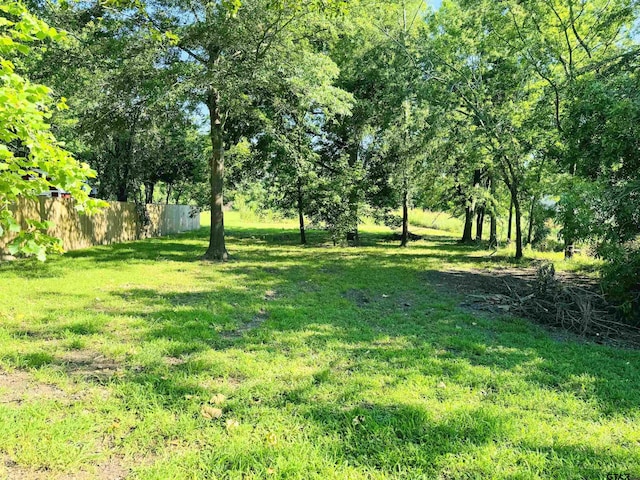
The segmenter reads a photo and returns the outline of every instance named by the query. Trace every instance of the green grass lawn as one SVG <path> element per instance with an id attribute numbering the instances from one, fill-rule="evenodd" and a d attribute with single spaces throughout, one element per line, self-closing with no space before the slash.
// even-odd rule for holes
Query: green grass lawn
<path id="1" fill-rule="evenodd" d="M 601 479 L 618 472 L 640 478 L 640 352 L 562 339 L 526 321 L 464 310 L 460 298 L 430 284 L 428 273 L 449 268 L 464 269 L 504 264 L 503 251 L 493 256 L 459 245 L 441 232 L 418 230 L 429 237 L 403 250 L 384 240 L 385 229 L 368 227 L 362 248 L 331 247 L 322 232 L 310 232 L 311 247 L 298 247 L 295 224 L 253 224 L 227 214 L 229 263 L 202 263 L 208 231 L 72 252 L 43 264 L 29 261 L 0 265 L 0 478 L 139 478 L 143 479 L 288 478 L 310 479 L 417 478 Z"/>

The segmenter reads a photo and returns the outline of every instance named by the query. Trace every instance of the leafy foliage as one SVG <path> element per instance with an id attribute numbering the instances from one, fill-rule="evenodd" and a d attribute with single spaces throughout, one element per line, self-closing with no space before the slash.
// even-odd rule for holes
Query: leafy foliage
<path id="1" fill-rule="evenodd" d="M 53 108 L 62 109 L 66 108 L 64 99 L 54 103 L 50 88 L 31 82 L 20 73 L 19 67 L 24 56 L 29 55 L 34 45 L 46 40 L 63 41 L 64 35 L 29 13 L 22 4 L 15 2 L 0 3 L 0 236 L 7 233 L 17 235 L 9 247 L 9 252 L 13 254 L 35 255 L 41 260 L 45 259 L 47 250 L 58 250 L 62 247 L 56 240 L 46 235 L 47 222 L 27 221 L 26 229 L 21 226 L 13 215 L 9 206 L 20 198 L 33 199 L 52 188 L 68 191 L 76 200 L 78 209 L 93 208 L 98 205 L 87 198 L 91 188 L 84 182 L 95 175 L 88 165 L 76 161 L 55 138 L 48 123 Z"/>

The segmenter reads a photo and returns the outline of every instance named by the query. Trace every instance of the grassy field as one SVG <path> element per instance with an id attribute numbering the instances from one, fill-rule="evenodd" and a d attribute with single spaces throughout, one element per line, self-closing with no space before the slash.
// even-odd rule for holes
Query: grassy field
<path id="1" fill-rule="evenodd" d="M 0 265 L 0 478 L 73 478 L 208 479 L 222 478 L 353 479 L 405 478 L 604 479 L 611 473 L 640 478 L 640 352 L 590 344 L 548 332 L 526 321 L 474 312 L 460 307 L 461 299 L 431 284 L 430 272 L 505 264 L 504 256 L 461 246 L 440 231 L 417 230 L 429 236 L 403 250 L 384 240 L 386 230 L 371 226 L 363 233 L 364 247 L 333 248 L 319 231 L 309 235 L 312 246 L 298 247 L 295 224 L 251 224 L 232 214 L 226 217 L 231 262 L 220 265 L 200 261 L 209 233 L 205 229 L 190 234 L 72 252 L 47 263 L 22 262 Z M 565 270 L 589 266 L 579 261 Z"/>

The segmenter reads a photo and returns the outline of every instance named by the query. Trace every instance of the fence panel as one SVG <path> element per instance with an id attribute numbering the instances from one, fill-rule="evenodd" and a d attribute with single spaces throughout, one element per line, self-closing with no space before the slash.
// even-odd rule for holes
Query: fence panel
<path id="1" fill-rule="evenodd" d="M 148 224 L 144 226 L 135 203 L 109 202 L 108 206 L 96 214 L 89 216 L 82 214 L 75 209 L 74 199 L 62 199 L 41 197 L 37 200 L 21 199 L 10 208 L 24 229 L 27 219 L 54 221 L 54 226 L 49 230 L 49 234 L 61 239 L 65 250 L 74 250 L 94 246 L 138 240 L 142 238 L 161 236 L 200 229 L 200 216 L 192 207 L 184 205 L 162 205 L 158 204 L 146 205 Z M 10 238 L 0 238 L 0 252 L 3 251 Z"/>

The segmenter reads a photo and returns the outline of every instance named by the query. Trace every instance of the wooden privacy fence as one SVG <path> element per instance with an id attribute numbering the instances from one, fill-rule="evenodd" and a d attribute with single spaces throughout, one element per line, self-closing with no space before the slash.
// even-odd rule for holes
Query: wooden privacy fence
<path id="1" fill-rule="evenodd" d="M 45 220 L 54 222 L 54 226 L 49 230 L 49 234 L 62 240 L 64 250 L 74 250 L 94 246 L 138 240 L 143 238 L 160 236 L 194 230 L 200 228 L 200 217 L 198 211 L 193 207 L 182 205 L 161 205 L 157 204 L 139 205 L 121 202 L 109 202 L 108 206 L 92 216 L 82 214 L 75 209 L 75 203 L 73 199 L 41 197 L 37 200 L 21 199 L 10 208 L 24 228 L 26 219 Z M 0 238 L 0 254 L 11 239 Z"/>

